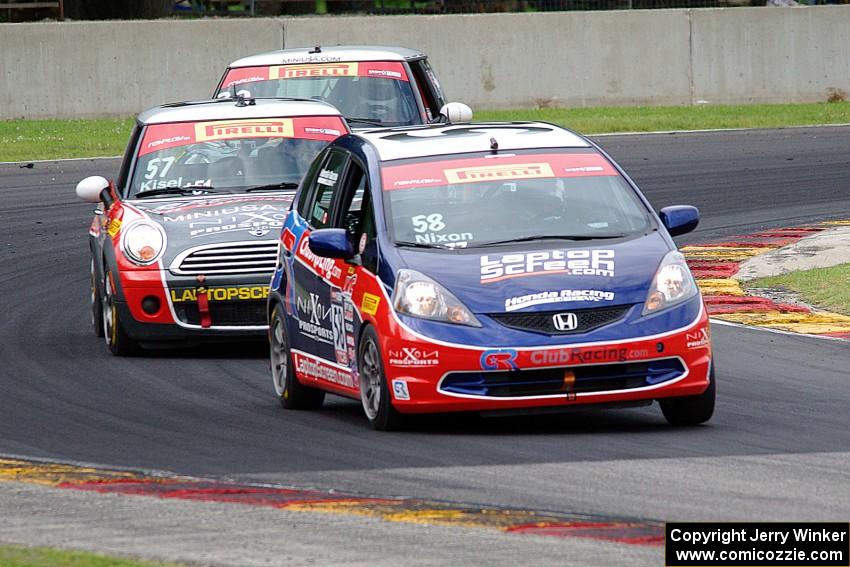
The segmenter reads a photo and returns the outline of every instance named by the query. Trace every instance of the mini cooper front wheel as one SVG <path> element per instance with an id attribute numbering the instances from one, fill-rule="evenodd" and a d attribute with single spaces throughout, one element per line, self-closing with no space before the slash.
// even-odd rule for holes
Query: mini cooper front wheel
<path id="1" fill-rule="evenodd" d="M 358 363 L 360 378 L 360 385 L 361 401 L 367 418 L 374 429 L 385 431 L 397 429 L 403 424 L 403 417 L 392 405 L 381 358 L 378 337 L 372 325 L 365 327 L 362 333 L 358 350 Z"/>
<path id="2" fill-rule="evenodd" d="M 716 383 L 713 363 L 709 375 L 709 387 L 701 394 L 691 396 L 663 399 L 659 400 L 662 412 L 669 424 L 679 426 L 694 426 L 708 421 L 713 416 L 716 394 Z"/>
<path id="3" fill-rule="evenodd" d="M 295 375 L 292 360 L 285 329 L 285 323 L 279 312 L 279 307 L 275 307 L 272 313 L 272 319 L 270 323 L 270 360 L 273 385 L 276 394 L 282 406 L 287 409 L 317 409 L 322 406 L 325 395 L 324 391 L 309 387 L 300 383 Z"/>
<path id="4" fill-rule="evenodd" d="M 113 278 L 111 272 L 107 271 L 104 280 L 102 304 L 101 310 L 102 314 L 104 337 L 109 350 L 116 356 L 128 356 L 137 353 L 139 348 L 136 342 L 131 339 L 127 334 L 120 320 L 119 312 L 115 300 L 113 282 Z"/>

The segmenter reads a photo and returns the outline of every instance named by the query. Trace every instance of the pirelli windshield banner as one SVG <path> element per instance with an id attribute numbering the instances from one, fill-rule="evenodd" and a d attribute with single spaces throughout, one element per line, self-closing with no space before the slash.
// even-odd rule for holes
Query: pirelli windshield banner
<path id="1" fill-rule="evenodd" d="M 587 176 L 614 176 L 618 174 L 611 164 L 600 154 L 592 153 L 579 153 L 575 154 L 553 154 L 521 155 L 502 157 L 438 161 L 383 167 L 382 172 L 383 190 L 407 189 L 417 187 L 443 186 L 452 184 L 492 182 L 547 178 L 565 178 Z"/>
<path id="2" fill-rule="evenodd" d="M 403 64 L 399 62 L 327 62 L 255 67 L 234 68 L 229 70 L 222 84 L 221 89 L 227 89 L 234 86 L 255 82 L 274 80 L 350 77 L 362 77 L 408 81 L 408 77 Z"/>
<path id="3" fill-rule="evenodd" d="M 319 117 L 273 118 L 264 118 L 245 120 L 226 120 L 162 124 L 155 124 L 147 127 L 139 151 L 139 156 L 168 148 L 188 145 L 199 142 L 224 141 L 245 138 L 294 138 L 327 141 L 331 141 L 345 133 L 346 129 L 339 116 L 321 116 Z"/>
<path id="4" fill-rule="evenodd" d="M 846 567 L 850 566 L 850 524 L 834 522 L 761 522 L 701 523 L 667 523 L 665 529 L 665 566 L 670 567 L 712 567 L 716 566 L 739 567 Z"/>

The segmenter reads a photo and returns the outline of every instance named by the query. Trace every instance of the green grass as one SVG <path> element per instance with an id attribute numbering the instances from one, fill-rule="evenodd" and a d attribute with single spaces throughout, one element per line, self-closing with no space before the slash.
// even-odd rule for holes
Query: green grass
<path id="1" fill-rule="evenodd" d="M 629 107 L 551 108 L 503 110 L 478 110 L 475 115 L 476 120 L 540 120 L 560 124 L 583 134 L 601 133 L 730 128 L 761 128 L 825 124 L 850 123 L 850 102 L 768 105 L 708 105 L 665 107 Z M 133 123 L 132 118 L 117 119 L 75 120 L 22 120 L 0 121 L 0 162 L 118 155 L 122 154 Z"/>
<path id="2" fill-rule="evenodd" d="M 88 553 L 63 551 L 49 548 L 33 548 L 18 546 L 1 545 L 0 550 L 0 567 L 180 567 L 175 563 L 146 562 Z"/>
<path id="3" fill-rule="evenodd" d="M 709 105 L 662 107 L 607 107 L 585 108 L 544 108 L 532 110 L 482 110 L 475 113 L 475 120 L 539 120 L 559 124 L 583 134 L 622 132 L 636 132 L 733 128 L 765 128 L 808 125 L 850 123 L 850 102 L 766 105 Z"/>
<path id="4" fill-rule="evenodd" d="M 747 282 L 746 288 L 776 288 L 796 292 L 805 303 L 834 312 L 850 315 L 850 264 L 842 264 L 827 268 L 818 268 L 790 273 L 785 275 L 758 279 Z"/>
<path id="5" fill-rule="evenodd" d="M 0 121 L 0 162 L 118 155 L 123 153 L 134 123 L 134 118 L 117 119 L 67 120 L 22 120 Z"/>

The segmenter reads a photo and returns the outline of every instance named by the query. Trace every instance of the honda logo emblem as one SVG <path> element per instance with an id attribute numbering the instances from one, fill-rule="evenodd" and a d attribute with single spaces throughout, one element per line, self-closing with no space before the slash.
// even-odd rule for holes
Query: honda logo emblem
<path id="1" fill-rule="evenodd" d="M 578 326 L 578 319 L 576 314 L 572 313 L 561 313 L 553 315 L 553 323 L 556 330 L 561 331 L 568 331 L 575 330 Z"/>

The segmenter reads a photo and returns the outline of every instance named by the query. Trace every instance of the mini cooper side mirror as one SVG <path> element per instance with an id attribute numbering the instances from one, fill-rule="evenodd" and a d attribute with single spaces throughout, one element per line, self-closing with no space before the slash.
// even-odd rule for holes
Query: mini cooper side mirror
<path id="1" fill-rule="evenodd" d="M 700 218 L 699 210 L 695 206 L 681 205 L 662 208 L 659 214 L 661 221 L 667 229 L 671 236 L 676 236 L 690 232 L 698 226 Z"/>
<path id="2" fill-rule="evenodd" d="M 101 201 L 101 195 L 104 190 L 108 190 L 109 186 L 109 181 L 103 177 L 99 176 L 90 176 L 80 181 L 76 186 L 75 192 L 78 197 L 84 201 L 93 203 L 97 203 Z"/>
<path id="3" fill-rule="evenodd" d="M 311 251 L 318 256 L 323 257 L 330 258 L 351 259 L 355 254 L 346 230 L 337 228 L 313 230 L 309 235 L 308 240 L 308 245 Z"/>
<path id="4" fill-rule="evenodd" d="M 470 122 L 473 117 L 473 111 L 468 105 L 458 102 L 451 102 L 444 105 L 440 110 L 440 115 L 445 117 L 449 123 L 457 123 Z"/>

